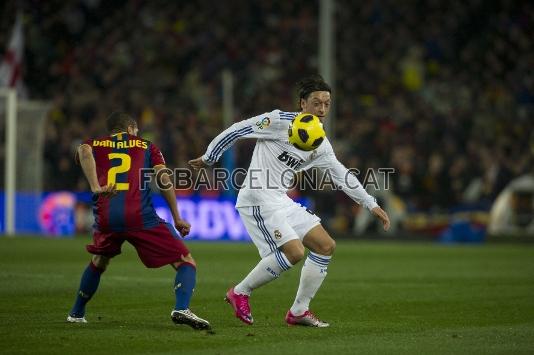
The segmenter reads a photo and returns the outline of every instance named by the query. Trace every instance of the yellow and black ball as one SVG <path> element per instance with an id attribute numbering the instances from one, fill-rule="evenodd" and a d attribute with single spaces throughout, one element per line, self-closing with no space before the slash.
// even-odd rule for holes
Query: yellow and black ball
<path id="1" fill-rule="evenodd" d="M 326 135 L 321 122 L 317 116 L 307 113 L 301 113 L 296 116 L 290 125 L 288 130 L 289 140 L 290 144 L 301 150 L 310 151 L 318 148 L 324 140 Z"/>

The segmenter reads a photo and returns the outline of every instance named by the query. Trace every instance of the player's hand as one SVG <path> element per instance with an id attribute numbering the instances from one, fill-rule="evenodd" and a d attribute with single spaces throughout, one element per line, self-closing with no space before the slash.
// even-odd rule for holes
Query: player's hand
<path id="1" fill-rule="evenodd" d="M 175 227 L 182 237 L 184 237 L 188 235 L 189 234 L 191 225 L 186 221 L 184 220 L 179 220 L 175 222 Z"/>
<path id="2" fill-rule="evenodd" d="M 110 198 L 116 195 L 117 193 L 116 184 L 109 184 L 111 185 L 99 186 L 95 188 L 92 188 L 92 193 L 103 197 Z"/>
<path id="3" fill-rule="evenodd" d="M 390 227 L 390 222 L 389 218 L 387 214 L 383 209 L 379 207 L 376 207 L 371 210 L 371 211 L 374 215 L 382 221 L 384 230 L 387 231 Z"/>
<path id="4" fill-rule="evenodd" d="M 203 161 L 202 157 L 198 157 L 200 158 L 193 159 L 188 162 L 191 167 L 193 167 L 194 170 L 198 170 L 202 168 L 207 167 L 207 164 Z"/>

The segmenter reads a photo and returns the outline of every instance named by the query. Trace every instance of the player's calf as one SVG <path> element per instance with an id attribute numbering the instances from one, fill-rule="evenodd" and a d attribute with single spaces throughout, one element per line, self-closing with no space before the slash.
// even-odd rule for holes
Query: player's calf
<path id="1" fill-rule="evenodd" d="M 85 313 L 85 307 L 94 294 L 97 290 L 99 285 L 101 274 L 106 270 L 99 267 L 92 261 L 91 261 L 82 275 L 79 288 L 76 297 L 73 307 L 68 315 L 67 321 L 71 322 L 82 323 L 86 322 L 84 317 Z"/>
<path id="2" fill-rule="evenodd" d="M 111 258 L 100 255 L 93 255 L 92 259 L 92 263 L 99 269 L 103 271 L 102 272 L 106 270 L 108 265 L 109 265 L 110 259 Z"/>

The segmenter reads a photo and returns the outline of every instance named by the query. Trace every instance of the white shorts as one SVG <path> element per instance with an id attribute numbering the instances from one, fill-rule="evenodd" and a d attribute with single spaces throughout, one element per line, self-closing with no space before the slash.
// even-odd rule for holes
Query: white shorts
<path id="1" fill-rule="evenodd" d="M 245 227 L 254 243 L 258 249 L 260 256 L 263 258 L 270 254 L 284 244 L 291 240 L 298 239 L 302 240 L 307 233 L 314 227 L 320 224 L 321 219 L 311 211 L 298 203 L 291 201 L 290 203 L 280 206 L 259 206 L 241 207 L 237 208 Z"/>

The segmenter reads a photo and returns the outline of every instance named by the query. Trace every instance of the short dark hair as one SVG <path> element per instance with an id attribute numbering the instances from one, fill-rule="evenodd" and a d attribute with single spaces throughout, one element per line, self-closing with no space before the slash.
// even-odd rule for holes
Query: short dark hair
<path id="1" fill-rule="evenodd" d="M 312 92 L 319 91 L 326 91 L 331 93 L 331 88 L 324 80 L 322 76 L 318 75 L 314 75 L 303 78 L 297 84 L 299 99 L 299 103 L 301 99 L 307 99 Z"/>
<path id="2" fill-rule="evenodd" d="M 129 126 L 136 126 L 137 122 L 128 114 L 124 112 L 120 111 L 116 111 L 111 114 L 107 119 L 107 128 L 110 133 L 120 131 L 126 131 Z"/>

